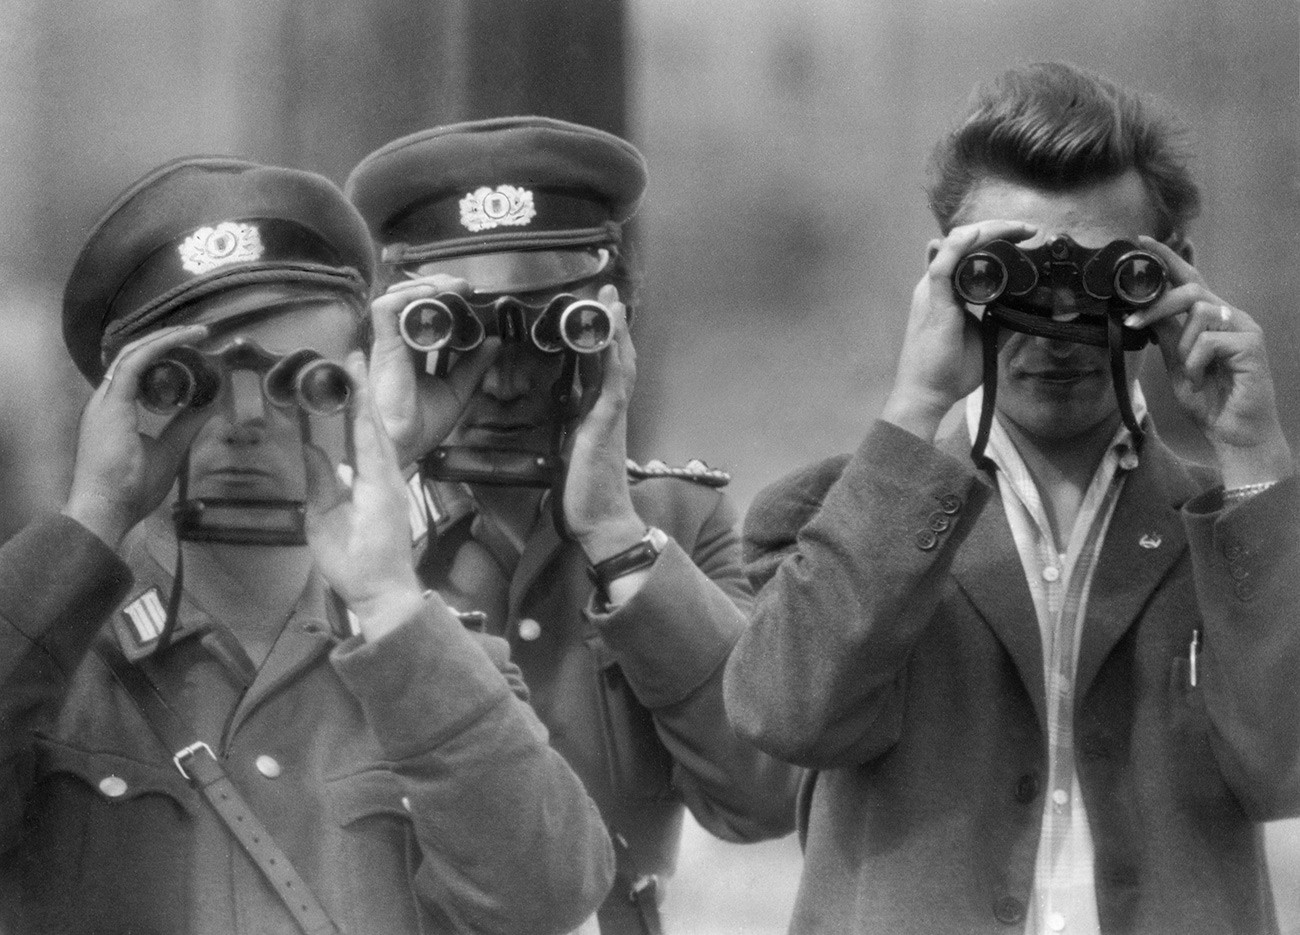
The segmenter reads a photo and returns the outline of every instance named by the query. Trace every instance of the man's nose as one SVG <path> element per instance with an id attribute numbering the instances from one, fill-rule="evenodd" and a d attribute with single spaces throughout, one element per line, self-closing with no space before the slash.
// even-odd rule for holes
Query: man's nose
<path id="1" fill-rule="evenodd" d="M 487 396 L 503 402 L 509 402 L 527 395 L 535 388 L 533 376 L 527 368 L 517 364 L 515 355 L 504 351 L 484 373 L 481 384 L 481 389 Z"/>
<path id="2" fill-rule="evenodd" d="M 261 441 L 266 432 L 266 402 L 262 389 L 262 382 L 259 374 L 248 370 L 232 370 L 227 377 L 227 391 L 225 395 L 225 414 L 228 422 L 227 441 L 232 444 L 255 444 Z"/>

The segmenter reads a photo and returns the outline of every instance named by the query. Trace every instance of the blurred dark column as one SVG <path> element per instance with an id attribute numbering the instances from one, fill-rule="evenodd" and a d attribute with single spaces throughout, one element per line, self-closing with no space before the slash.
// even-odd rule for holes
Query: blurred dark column
<path id="1" fill-rule="evenodd" d="M 476 118 L 533 113 L 589 124 L 624 136 L 627 124 L 626 5 L 625 0 L 376 0 L 363 4 L 341 5 L 325 0 L 302 0 L 286 5 L 281 22 L 282 131 L 275 154 L 282 162 L 312 168 L 340 181 L 362 156 L 392 138 L 432 125 Z"/>

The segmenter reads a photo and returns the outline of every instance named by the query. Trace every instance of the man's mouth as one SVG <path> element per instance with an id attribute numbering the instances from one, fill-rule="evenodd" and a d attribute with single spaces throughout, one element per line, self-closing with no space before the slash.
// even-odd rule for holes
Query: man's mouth
<path id="1" fill-rule="evenodd" d="M 1025 371 L 1027 376 L 1038 381 L 1055 385 L 1067 385 L 1079 382 L 1092 376 L 1097 375 L 1099 371 L 1089 368 L 1045 368 L 1047 369 Z"/>

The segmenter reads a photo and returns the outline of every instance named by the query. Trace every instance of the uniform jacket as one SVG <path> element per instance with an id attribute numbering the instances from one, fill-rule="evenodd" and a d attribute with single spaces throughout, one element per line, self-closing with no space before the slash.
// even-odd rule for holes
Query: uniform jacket
<path id="1" fill-rule="evenodd" d="M 1021 933 L 1032 886 L 1047 766 L 1042 650 L 1029 588 L 995 489 L 971 467 L 964 437 L 953 439 L 946 453 L 887 423 L 877 423 L 855 454 L 815 464 L 770 488 L 756 500 L 745 527 L 750 569 L 761 590 L 753 621 L 729 663 L 726 688 L 730 712 L 740 732 L 773 754 L 816 770 L 801 795 L 799 819 L 806 859 L 792 932 Z M 1290 479 L 1229 511 L 1221 511 L 1212 475 L 1181 463 L 1150 433 L 1138 468 L 1127 477 L 1093 580 L 1078 662 L 1074 730 L 1079 777 L 1095 848 L 1096 891 L 1101 928 L 1108 935 L 1254 935 L 1276 931 L 1257 822 L 1297 813 L 1300 794 L 1300 481 Z M 1197 685 L 1190 684 L 1190 644 L 1201 631 Z"/>
<path id="2" fill-rule="evenodd" d="M 209 650 L 201 636 L 211 619 L 191 603 L 182 606 L 176 644 L 141 665 L 192 719 L 254 811 L 346 935 L 442 932 L 558 932 L 570 929 L 598 905 L 612 878 L 612 854 L 599 815 L 570 768 L 549 748 L 502 641 L 471 634 L 436 601 L 377 642 L 343 637 L 322 585 L 311 585 L 247 689 Z M 184 780 L 92 642 L 116 639 L 111 628 L 97 626 L 122 601 L 157 583 L 167 595 L 169 575 L 145 553 L 132 553 L 131 569 L 73 521 L 61 519 L 26 530 L 0 552 L 0 927 L 7 933 L 297 935 L 297 926 L 203 799 Z"/>
<path id="3" fill-rule="evenodd" d="M 581 547 L 559 540 L 547 509 L 527 543 L 510 584 L 507 618 L 487 621 L 489 629 L 507 638 L 531 692 L 533 706 L 550 731 L 552 744 L 578 772 L 607 822 L 618 858 L 619 880 L 600 913 L 601 933 L 641 933 L 625 888 L 640 876 L 669 874 L 674 866 L 684 807 L 710 832 L 728 841 L 755 841 L 792 831 L 799 770 L 773 760 L 734 735 L 726 719 L 721 692 L 723 664 L 746 625 L 751 593 L 742 573 L 735 512 L 720 491 L 681 479 L 658 477 L 632 482 L 632 498 L 639 517 L 672 537 L 637 595 L 608 615 L 590 613 L 592 586 Z M 456 536 L 445 535 L 433 543 L 423 569 L 437 564 L 439 551 L 455 548 Z M 469 595 L 448 595 L 448 600 L 464 611 Z"/>

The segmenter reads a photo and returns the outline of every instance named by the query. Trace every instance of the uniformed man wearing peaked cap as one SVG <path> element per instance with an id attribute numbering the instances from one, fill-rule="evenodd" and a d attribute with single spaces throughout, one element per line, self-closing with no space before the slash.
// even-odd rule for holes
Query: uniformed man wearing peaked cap
<path id="1" fill-rule="evenodd" d="M 29 530 L 0 555 L 0 929 L 8 933 L 166 933 L 288 935 L 310 933 L 567 932 L 594 910 L 608 889 L 614 861 L 602 819 L 573 771 L 548 744 L 503 640 L 471 632 L 439 596 L 424 594 L 411 559 L 406 487 L 375 407 L 358 341 L 374 270 L 373 249 L 364 221 L 335 185 L 315 174 L 225 158 L 190 158 L 163 165 L 126 191 L 95 226 L 68 280 L 62 317 L 69 352 L 96 389 L 82 421 L 78 461 L 64 518 Z M 346 472 L 331 444 L 348 437 Z M 175 482 L 175 509 L 156 510 Z"/>
<path id="2" fill-rule="evenodd" d="M 626 462 L 627 408 L 635 377 L 635 354 L 627 321 L 631 300 L 623 228 L 641 201 L 647 174 L 641 154 L 625 141 L 596 129 L 540 117 L 512 117 L 435 127 L 391 142 L 362 160 L 345 188 L 371 227 L 390 289 L 371 305 L 375 340 L 372 361 L 380 410 L 404 460 L 417 465 L 415 517 L 429 531 L 420 569 L 424 581 L 458 607 L 484 613 L 488 631 L 508 639 L 553 743 L 579 773 L 608 823 L 619 863 L 616 883 L 595 920 L 602 935 L 657 933 L 662 879 L 673 870 L 684 807 L 712 832 L 731 841 L 749 841 L 784 834 L 793 826 L 794 772 L 737 741 L 725 722 L 719 680 L 723 664 L 745 625 L 751 595 L 742 575 L 733 509 L 720 489 L 727 476 L 698 462 L 679 468 Z"/>

